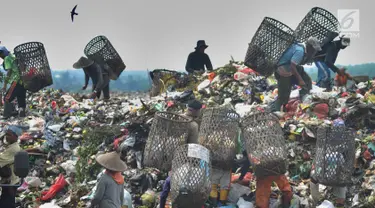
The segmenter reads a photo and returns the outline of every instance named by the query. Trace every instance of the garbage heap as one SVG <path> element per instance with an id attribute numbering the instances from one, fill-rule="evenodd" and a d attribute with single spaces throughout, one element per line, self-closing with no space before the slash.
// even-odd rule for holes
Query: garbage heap
<path id="1" fill-rule="evenodd" d="M 28 117 L 24 119 L 14 118 L 0 122 L 1 128 L 9 124 L 15 124 L 23 128 L 24 132 L 19 141 L 23 149 L 29 152 L 31 169 L 28 177 L 18 190 L 17 203 L 20 207 L 88 207 L 98 179 L 103 170 L 95 161 L 95 156 L 106 151 L 115 150 L 122 153 L 121 156 L 130 169 L 123 173 L 125 178 L 126 200 L 134 207 L 153 207 L 157 204 L 160 192 L 167 174 L 156 169 L 144 168 L 143 161 L 143 152 L 155 112 L 166 112 L 180 113 L 185 110 L 187 101 L 194 99 L 200 100 L 204 107 L 230 105 L 242 117 L 255 110 L 265 109 L 277 99 L 277 81 L 271 76 L 267 78 L 261 76 L 240 62 L 230 61 L 230 63 L 209 73 L 197 75 L 187 75 L 183 73 L 176 73 L 172 76 L 159 71 L 153 80 L 153 97 L 141 93 L 136 95 L 114 94 L 109 102 L 97 100 L 83 99 L 81 95 L 65 93 L 54 89 L 48 89 L 28 95 Z M 348 188 L 347 202 L 349 207 L 375 207 L 375 142 L 374 123 L 375 82 L 367 81 L 348 87 L 347 92 L 327 91 L 314 85 L 309 94 L 300 99 L 298 86 L 294 86 L 290 99 L 283 113 L 278 112 L 277 115 L 283 128 L 288 151 L 287 177 L 292 185 L 296 196 L 300 198 L 301 207 L 310 207 L 309 202 L 310 191 L 308 187 L 315 150 L 317 130 L 319 126 L 333 126 L 341 123 L 356 130 L 356 157 L 352 183 Z M 251 203 L 254 199 L 255 183 L 253 175 L 250 171 L 241 183 L 233 183 L 229 195 L 230 203 L 239 205 Z M 321 186 L 321 191 L 326 200 L 333 201 L 332 189 Z M 275 203 L 280 192 L 274 187 L 271 203 Z M 238 179 L 238 174 L 233 170 L 232 180 Z M 186 82 L 181 86 L 180 78 Z M 239 150 L 238 160 L 241 154 Z"/>

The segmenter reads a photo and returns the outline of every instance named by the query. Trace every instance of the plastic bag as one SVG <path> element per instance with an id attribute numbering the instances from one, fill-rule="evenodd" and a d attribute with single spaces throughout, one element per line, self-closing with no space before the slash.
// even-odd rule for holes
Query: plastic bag
<path id="1" fill-rule="evenodd" d="M 246 201 L 241 197 L 237 203 L 238 208 L 254 208 L 254 205 L 250 202 Z"/>
<path id="2" fill-rule="evenodd" d="M 324 200 L 322 204 L 316 207 L 319 208 L 335 208 L 335 206 L 330 201 Z"/>
<path id="3" fill-rule="evenodd" d="M 245 186 L 240 185 L 235 183 L 236 184 L 231 184 L 231 188 L 229 192 L 228 199 L 228 201 L 233 203 L 237 203 L 240 197 L 244 195 L 249 195 L 251 192 L 250 188 Z"/>

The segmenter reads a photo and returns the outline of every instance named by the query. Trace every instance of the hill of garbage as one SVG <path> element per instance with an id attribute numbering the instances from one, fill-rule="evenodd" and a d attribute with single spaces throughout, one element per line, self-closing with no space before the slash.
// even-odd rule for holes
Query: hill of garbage
<path id="1" fill-rule="evenodd" d="M 19 140 L 23 149 L 29 153 L 31 168 L 29 176 L 18 190 L 17 199 L 19 207 L 88 207 L 98 178 L 102 170 L 95 160 L 95 156 L 106 151 L 115 150 L 120 152 L 129 169 L 123 173 L 126 183 L 125 187 L 129 194 L 127 199 L 135 207 L 155 207 L 167 173 L 143 166 L 143 152 L 155 112 L 166 111 L 179 113 L 185 110 L 187 101 L 194 99 L 200 100 L 206 107 L 226 105 L 231 106 L 242 117 L 252 111 L 267 108 L 274 102 L 277 96 L 277 83 L 274 77 L 263 77 L 240 62 L 231 61 L 230 63 L 211 72 L 194 76 L 166 70 L 154 70 L 153 88 L 150 94 L 113 94 L 110 101 L 106 102 L 99 100 L 84 99 L 82 95 L 65 93 L 59 90 L 49 89 L 28 95 L 28 117 L 24 119 L 16 118 L 2 121 L 1 126 L 14 124 L 26 130 Z M 369 80 L 357 84 L 345 92 L 334 91 L 328 92 L 314 85 L 311 93 L 299 99 L 299 86 L 294 86 L 289 102 L 283 112 L 276 112 L 284 131 L 289 152 L 288 159 L 289 163 L 287 175 L 295 193 L 300 199 L 302 207 L 310 207 L 308 183 L 316 146 L 316 130 L 318 126 L 343 123 L 356 130 L 356 165 L 353 169 L 352 184 L 349 188 L 347 197 L 348 207 L 375 207 L 375 169 L 374 165 L 375 139 L 374 129 L 375 97 L 374 90 L 375 82 Z M 233 185 L 229 195 L 230 203 L 235 204 L 253 202 L 255 182 L 251 172 L 245 178 L 245 184 Z M 332 200 L 332 190 L 321 186 L 320 190 L 328 201 Z M 278 188 L 272 189 L 276 196 L 280 194 Z M 276 198 L 272 198 L 270 203 L 275 203 Z"/>

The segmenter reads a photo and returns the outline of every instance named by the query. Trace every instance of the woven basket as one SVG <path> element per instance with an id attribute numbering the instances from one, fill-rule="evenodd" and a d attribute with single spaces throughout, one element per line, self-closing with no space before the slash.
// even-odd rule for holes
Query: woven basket
<path id="1" fill-rule="evenodd" d="M 144 154 L 144 162 L 145 166 L 150 167 L 156 168 L 162 171 L 170 171 L 172 164 L 173 155 L 176 148 L 182 145 L 187 143 L 188 134 L 189 128 L 190 123 L 192 120 L 182 116 L 173 113 L 163 112 L 156 112 L 150 131 L 146 144 Z"/>
<path id="2" fill-rule="evenodd" d="M 308 38 L 314 36 L 322 43 L 327 36 L 329 32 L 339 32 L 339 23 L 336 17 L 332 14 L 326 10 L 318 7 L 313 7 L 309 12 L 299 24 L 295 31 L 295 36 L 298 41 L 303 42 L 307 41 Z"/>
<path id="3" fill-rule="evenodd" d="M 125 69 L 126 67 L 123 61 L 120 56 L 110 42 L 105 36 L 98 36 L 94 38 L 86 45 L 86 46 L 84 50 L 85 55 L 90 59 L 96 62 L 102 66 L 108 65 L 110 69 L 109 71 L 110 73 L 110 79 L 115 80 L 119 79 L 118 78 Z"/>
<path id="4" fill-rule="evenodd" d="M 53 81 L 51 71 L 47 57 L 45 49 L 42 43 L 38 42 L 28 42 L 30 43 L 25 43 L 18 46 L 14 48 L 14 54 L 17 59 L 17 64 L 20 71 L 20 75 L 24 85 L 25 89 L 33 92 L 37 92 L 40 90 L 53 84 Z"/>
<path id="5" fill-rule="evenodd" d="M 354 169 L 355 149 L 355 137 L 354 132 L 344 127 L 319 127 L 317 135 L 317 145 L 315 157 L 312 171 L 311 176 L 321 184 L 328 186 L 343 186 L 351 184 L 351 177 Z"/>
<path id="6" fill-rule="evenodd" d="M 172 203 L 178 207 L 191 208 L 201 207 L 205 203 L 208 198 L 210 192 L 211 186 L 211 169 L 210 154 L 209 150 L 202 146 L 197 144 L 187 144 L 179 147 L 175 152 L 174 157 L 172 162 L 171 183 L 171 197 Z M 181 191 L 186 192 L 184 195 Z"/>
<path id="7" fill-rule="evenodd" d="M 215 108 L 209 108 L 205 109 L 202 118 L 199 135 L 199 144 L 207 148 L 211 151 L 212 159 L 212 167 L 224 170 L 229 170 L 232 168 L 232 164 L 236 154 L 237 137 L 239 132 L 238 125 L 239 119 L 239 115 L 231 109 L 223 107 L 219 107 Z"/>
<path id="8" fill-rule="evenodd" d="M 253 37 L 249 45 L 245 59 L 244 64 L 249 67 L 256 71 L 260 74 L 264 76 L 269 76 L 273 74 L 277 67 L 277 63 L 285 51 L 294 43 L 295 39 L 293 35 L 293 30 L 286 25 L 274 19 L 267 17 L 265 17 L 257 31 Z"/>
<path id="9" fill-rule="evenodd" d="M 249 154 L 249 158 L 255 169 L 255 174 L 259 176 L 272 176 L 284 174 L 287 169 L 287 152 L 283 132 L 277 117 L 270 113 L 264 112 L 257 112 L 244 117 L 241 121 L 241 127 L 246 150 Z"/>

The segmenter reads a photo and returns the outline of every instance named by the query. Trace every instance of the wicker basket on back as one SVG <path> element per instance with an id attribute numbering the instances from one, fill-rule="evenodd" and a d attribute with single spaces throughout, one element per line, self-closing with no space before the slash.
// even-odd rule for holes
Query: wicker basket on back
<path id="1" fill-rule="evenodd" d="M 53 84 L 53 81 L 51 71 L 47 57 L 45 49 L 42 43 L 38 42 L 29 42 L 19 45 L 14 48 L 14 54 L 17 59 L 17 64 L 20 71 L 20 75 L 24 85 L 25 89 L 32 92 L 37 92 L 40 90 Z"/>
<path id="2" fill-rule="evenodd" d="M 150 167 L 156 168 L 162 171 L 170 171 L 172 164 L 173 155 L 176 148 L 182 145 L 187 143 L 188 134 L 189 128 L 189 124 L 192 120 L 182 116 L 173 113 L 165 112 L 156 112 L 150 131 L 146 144 L 144 152 L 144 162 L 145 166 Z"/>
<path id="3" fill-rule="evenodd" d="M 318 129 L 317 138 L 316 152 L 311 175 L 315 180 L 321 184 L 328 186 L 345 186 L 351 184 L 351 177 L 354 169 L 355 151 L 355 135 L 353 131 L 345 127 L 341 126 L 334 127 L 321 127 Z"/>
<path id="4" fill-rule="evenodd" d="M 314 36 L 322 43 L 329 33 L 330 32 L 339 32 L 339 22 L 335 16 L 326 10 L 318 7 L 313 7 L 309 12 L 299 24 L 295 30 L 295 36 L 298 42 L 305 42 L 310 37 Z"/>
<path id="5" fill-rule="evenodd" d="M 244 64 L 249 67 L 253 69 L 263 76 L 269 76 L 273 74 L 276 69 L 279 60 L 283 54 L 295 41 L 294 33 L 292 29 L 286 25 L 272 18 L 265 17 L 260 26 L 253 37 L 249 45 L 245 59 Z"/>
<path id="6" fill-rule="evenodd" d="M 109 71 L 110 79 L 115 80 L 117 80 L 123 71 L 125 70 L 126 66 L 120 56 L 115 49 L 108 39 L 104 36 L 96 36 L 98 37 L 93 38 L 86 46 L 84 50 L 85 55 L 90 59 L 94 61 L 104 67 L 107 66 L 109 67 Z"/>
<path id="7" fill-rule="evenodd" d="M 208 198 L 211 187 L 211 168 L 210 151 L 201 145 L 195 144 L 187 144 L 179 147 L 176 149 L 172 163 L 171 180 L 171 199 L 173 204 L 180 208 L 192 208 L 201 207 L 205 203 Z"/>
<path id="8" fill-rule="evenodd" d="M 238 124 L 239 120 L 239 116 L 236 112 L 229 108 L 223 107 L 217 107 L 213 108 L 209 108 L 205 109 L 202 118 L 198 139 L 200 144 L 205 147 L 211 151 L 212 159 L 212 167 L 224 170 L 229 170 L 232 168 L 232 164 L 236 154 L 236 149 L 237 139 L 239 131 Z"/>
<path id="9" fill-rule="evenodd" d="M 246 116 L 241 121 L 241 127 L 246 151 L 249 155 L 249 159 L 255 168 L 255 174 L 258 176 L 274 176 L 284 174 L 287 169 L 287 151 L 283 132 L 278 119 L 275 115 L 267 112 L 256 112 Z"/>

